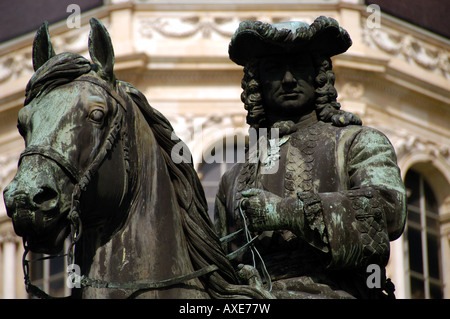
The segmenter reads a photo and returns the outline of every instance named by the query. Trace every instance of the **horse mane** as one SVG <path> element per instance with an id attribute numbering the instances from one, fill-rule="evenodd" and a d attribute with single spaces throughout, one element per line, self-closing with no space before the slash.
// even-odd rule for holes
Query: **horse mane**
<path id="1" fill-rule="evenodd" d="M 193 165 L 185 161 L 175 164 L 171 157 L 172 147 L 179 143 L 185 143 L 174 134 L 174 130 L 169 121 L 158 111 L 150 106 L 145 96 L 130 84 L 117 79 L 115 89 L 120 96 L 126 100 L 130 98 L 138 107 L 144 116 L 154 135 L 166 164 L 173 184 L 178 205 L 180 209 L 182 224 L 187 243 L 190 258 L 195 271 L 212 264 L 217 265 L 219 269 L 217 271 L 199 278 L 205 286 L 209 294 L 215 298 L 260 298 L 264 297 L 258 289 L 248 285 L 241 285 L 234 269 L 221 247 L 220 241 L 216 233 L 208 214 L 208 208 L 203 188 Z M 29 104 L 32 100 L 44 95 L 56 87 L 72 82 L 79 77 L 92 71 L 96 72 L 96 66 L 92 64 L 84 57 L 75 53 L 66 52 L 54 56 L 38 69 L 27 84 L 25 95 L 25 105 Z M 115 90 L 111 84 L 111 90 Z"/>
<path id="2" fill-rule="evenodd" d="M 195 270 L 197 270 L 212 264 L 217 265 L 219 270 L 210 275 L 199 278 L 205 285 L 209 293 L 216 298 L 262 298 L 261 292 L 248 285 L 240 285 L 233 267 L 222 249 L 218 235 L 214 232 L 214 228 L 208 214 L 208 207 L 203 188 L 193 165 L 192 161 L 177 161 L 176 165 L 171 157 L 173 147 L 180 142 L 187 148 L 183 141 L 174 134 L 174 130 L 169 121 L 158 111 L 150 106 L 145 96 L 129 83 L 118 81 L 119 93 L 125 91 L 137 105 L 143 114 L 154 134 L 166 163 L 174 188 L 177 201 L 181 211 L 181 219 L 190 257 Z"/>

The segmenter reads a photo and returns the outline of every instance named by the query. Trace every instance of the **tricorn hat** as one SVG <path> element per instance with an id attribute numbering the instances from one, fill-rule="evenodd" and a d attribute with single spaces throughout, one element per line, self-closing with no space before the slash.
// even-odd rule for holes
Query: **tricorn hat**
<path id="1" fill-rule="evenodd" d="M 329 57 L 345 52 L 351 46 L 352 42 L 348 33 L 341 27 L 335 19 L 320 16 L 310 25 L 304 22 L 298 21 L 283 22 L 274 24 L 270 24 L 257 21 L 248 20 L 241 22 L 238 28 L 232 37 L 229 47 L 229 55 L 230 59 L 239 65 L 245 66 L 251 59 L 261 57 L 283 53 L 293 54 L 305 52 L 309 52 L 318 55 Z"/>

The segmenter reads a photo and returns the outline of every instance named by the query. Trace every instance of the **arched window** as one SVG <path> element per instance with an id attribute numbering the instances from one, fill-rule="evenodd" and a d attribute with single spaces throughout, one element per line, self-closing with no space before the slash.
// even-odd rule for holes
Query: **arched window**
<path id="1" fill-rule="evenodd" d="M 207 150 L 205 150 L 203 158 L 204 160 L 199 166 L 198 173 L 199 171 L 199 177 L 202 183 L 208 205 L 208 212 L 212 221 L 214 217 L 214 210 L 215 198 L 218 188 L 218 186 L 221 176 L 237 162 L 244 162 L 245 156 L 245 143 L 239 142 L 239 138 L 235 136 L 234 140 L 230 143 L 230 139 L 224 139 L 222 143 L 218 143 Z"/>
<path id="2" fill-rule="evenodd" d="M 440 230 L 438 206 L 435 196 L 431 188 L 425 179 L 424 176 L 413 170 L 409 170 L 406 175 L 405 180 L 405 184 L 407 191 L 407 202 L 408 214 L 405 235 L 406 233 L 406 254 L 408 262 L 407 277 L 409 280 L 409 288 L 410 298 L 415 299 L 441 299 L 443 296 L 443 287 L 441 254 L 440 241 Z"/>

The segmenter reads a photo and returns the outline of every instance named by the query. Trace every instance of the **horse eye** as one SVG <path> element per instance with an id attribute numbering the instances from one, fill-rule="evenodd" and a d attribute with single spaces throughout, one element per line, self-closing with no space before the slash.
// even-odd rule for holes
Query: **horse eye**
<path id="1" fill-rule="evenodd" d="M 104 112 L 102 110 L 98 109 L 95 109 L 90 112 L 89 117 L 92 121 L 99 123 L 101 123 L 103 119 L 104 115 Z"/>

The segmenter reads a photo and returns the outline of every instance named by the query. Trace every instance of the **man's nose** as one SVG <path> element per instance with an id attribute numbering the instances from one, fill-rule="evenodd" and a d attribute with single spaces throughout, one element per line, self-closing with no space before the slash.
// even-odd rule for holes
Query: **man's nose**
<path id="1" fill-rule="evenodd" d="M 291 87 L 296 84 L 296 80 L 293 74 L 289 68 L 286 68 L 282 81 L 282 83 L 284 86 Z"/>

